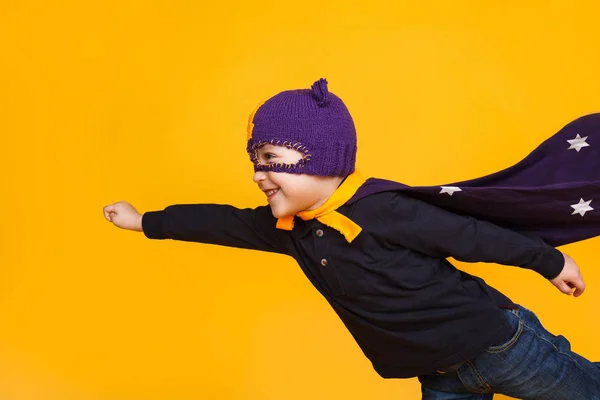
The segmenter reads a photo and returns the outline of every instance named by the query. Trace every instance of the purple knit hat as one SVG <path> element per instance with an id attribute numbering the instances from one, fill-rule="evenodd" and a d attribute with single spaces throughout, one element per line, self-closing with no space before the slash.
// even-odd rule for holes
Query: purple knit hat
<path id="1" fill-rule="evenodd" d="M 327 82 L 324 78 L 314 83 L 310 89 L 301 89 L 284 91 L 272 97 L 258 107 L 250 116 L 248 126 L 248 136 L 247 151 L 256 171 L 270 171 L 323 176 L 339 176 L 344 177 L 354 172 L 357 147 L 356 132 L 352 117 L 341 99 L 328 91 Z M 301 152 L 304 156 L 297 164 L 260 164 L 257 157 L 257 149 L 266 144 L 284 146 Z"/>

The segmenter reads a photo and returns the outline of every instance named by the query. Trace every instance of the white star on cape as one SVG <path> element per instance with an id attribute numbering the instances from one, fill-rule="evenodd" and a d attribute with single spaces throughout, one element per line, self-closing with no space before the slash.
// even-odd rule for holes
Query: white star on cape
<path id="1" fill-rule="evenodd" d="M 567 141 L 571 146 L 567 149 L 574 149 L 578 152 L 582 149 L 580 148 L 591 146 L 585 140 L 589 137 L 587 136 L 582 138 L 578 133 L 575 138 Z"/>
<path id="2" fill-rule="evenodd" d="M 586 201 L 585 201 L 581 198 L 578 204 L 571 205 L 571 206 L 574 210 L 574 212 L 570 215 L 579 214 L 584 217 L 586 211 L 592 211 L 593 209 L 590 205 L 590 204 L 592 200 Z"/>
<path id="3" fill-rule="evenodd" d="M 455 186 L 441 186 L 442 190 L 438 193 L 441 194 L 446 193 L 450 196 L 452 196 L 454 192 L 461 191 L 462 191 L 459 187 Z"/>

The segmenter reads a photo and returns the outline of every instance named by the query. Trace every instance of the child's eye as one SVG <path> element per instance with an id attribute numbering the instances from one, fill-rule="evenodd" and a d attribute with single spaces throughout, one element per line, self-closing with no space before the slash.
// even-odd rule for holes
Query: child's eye
<path id="1" fill-rule="evenodd" d="M 265 153 L 265 158 L 268 160 L 272 159 L 270 158 L 274 158 L 277 156 L 271 153 Z"/>

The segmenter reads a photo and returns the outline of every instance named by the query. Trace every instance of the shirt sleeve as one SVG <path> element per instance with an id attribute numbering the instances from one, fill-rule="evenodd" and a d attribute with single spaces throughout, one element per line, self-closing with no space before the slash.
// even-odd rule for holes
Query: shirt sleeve
<path id="1" fill-rule="evenodd" d="M 230 205 L 210 204 L 182 204 L 169 206 L 161 211 L 152 211 L 144 213 L 142 220 L 142 228 L 146 237 L 152 239 L 169 239 L 210 244 L 288 254 L 285 244 L 288 232 L 282 231 L 276 228 L 276 221 L 271 212 L 270 207 L 264 206 L 253 209 L 240 209 Z"/>
<path id="2" fill-rule="evenodd" d="M 531 269 L 548 279 L 552 279 L 559 275 L 564 265 L 564 258 L 561 252 L 537 237 L 526 236 L 519 233 L 473 217 L 456 214 L 420 200 L 397 193 L 392 193 L 390 201 L 391 219 L 386 222 L 392 225 L 394 242 L 403 246 L 434 257 L 442 258 L 451 257 L 463 262 L 488 262 Z"/>

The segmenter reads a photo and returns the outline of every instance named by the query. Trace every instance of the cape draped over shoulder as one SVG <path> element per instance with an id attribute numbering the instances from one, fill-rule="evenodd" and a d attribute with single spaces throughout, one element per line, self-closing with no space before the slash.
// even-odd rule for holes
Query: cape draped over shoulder
<path id="1" fill-rule="evenodd" d="M 394 181 L 370 177 L 349 201 L 351 203 L 365 196 L 384 191 L 397 191 L 459 214 L 476 217 L 530 236 L 537 236 L 552 246 L 559 246 L 600 235 L 600 112 L 576 118 L 543 142 L 521 161 L 512 166 L 492 174 L 469 180 L 433 186 L 410 186 Z"/>

